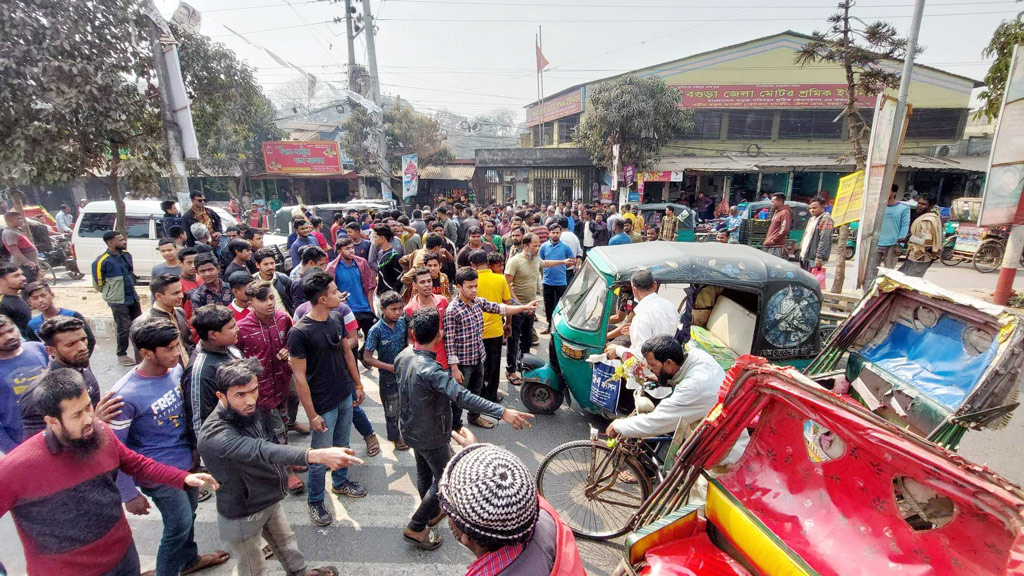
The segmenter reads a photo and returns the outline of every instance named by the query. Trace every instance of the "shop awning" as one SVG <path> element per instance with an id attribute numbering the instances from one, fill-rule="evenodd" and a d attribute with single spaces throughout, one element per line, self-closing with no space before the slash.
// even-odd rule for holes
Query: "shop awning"
<path id="1" fill-rule="evenodd" d="M 425 180 L 443 180 L 466 181 L 472 180 L 475 169 L 475 165 L 458 164 L 453 165 L 424 166 L 420 169 L 419 178 Z"/>
<path id="2" fill-rule="evenodd" d="M 352 180 L 356 179 L 360 176 L 356 170 L 345 170 L 341 173 L 325 174 L 292 174 L 264 173 L 253 176 L 250 179 L 259 180 L 297 179 L 334 180 Z"/>
<path id="3" fill-rule="evenodd" d="M 901 167 L 922 170 L 956 170 L 976 172 L 987 172 L 989 156 L 943 157 L 936 157 L 917 154 L 902 154 L 899 163 Z"/>
<path id="4" fill-rule="evenodd" d="M 814 170 L 824 171 L 847 172 L 852 171 L 856 164 L 850 159 L 842 159 L 832 156 L 774 156 L 756 158 L 754 162 L 757 168 L 762 171 L 775 171 L 787 169 Z"/>

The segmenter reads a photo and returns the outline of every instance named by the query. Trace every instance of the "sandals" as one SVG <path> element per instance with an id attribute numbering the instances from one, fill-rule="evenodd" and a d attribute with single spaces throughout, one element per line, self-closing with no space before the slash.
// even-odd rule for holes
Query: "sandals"
<path id="1" fill-rule="evenodd" d="M 507 382 L 513 386 L 517 387 L 521 385 L 523 381 L 521 374 L 518 372 L 506 373 Z"/>
<path id="2" fill-rule="evenodd" d="M 442 538 L 434 531 L 428 528 L 426 531 L 426 540 L 421 541 L 414 537 L 410 536 L 408 532 L 403 532 L 403 538 L 417 547 L 424 550 L 434 550 L 442 545 Z"/>
<path id="3" fill-rule="evenodd" d="M 339 573 L 336 567 L 332 566 L 323 566 L 317 568 L 307 569 L 306 576 L 339 576 Z"/>
<path id="4" fill-rule="evenodd" d="M 200 489 L 197 500 L 200 502 L 204 502 L 210 499 L 212 495 L 211 491 L 207 489 Z"/>
<path id="5" fill-rule="evenodd" d="M 182 576 L 194 573 L 215 566 L 226 563 L 230 558 L 230 554 L 222 550 L 218 550 L 212 553 L 200 555 L 198 560 L 190 567 L 180 572 Z"/>
<path id="6" fill-rule="evenodd" d="M 434 517 L 429 520 L 427 524 L 430 527 L 436 526 L 438 524 L 445 518 L 447 517 L 447 513 L 442 510 Z"/>
<path id="7" fill-rule="evenodd" d="M 402 441 L 393 442 L 395 451 L 406 451 L 410 449 L 409 445 Z"/>
<path id="8" fill-rule="evenodd" d="M 496 426 L 494 423 L 481 417 L 476 418 L 468 423 L 484 429 L 492 429 Z"/>
<path id="9" fill-rule="evenodd" d="M 287 490 L 289 494 L 294 495 L 302 494 L 305 490 L 305 484 L 298 476 L 291 472 L 288 477 L 288 483 Z"/>
<path id="10" fill-rule="evenodd" d="M 376 434 L 372 434 L 365 437 L 364 438 L 366 444 L 367 456 L 372 457 L 377 456 L 380 452 L 380 444 Z"/>
<path id="11" fill-rule="evenodd" d="M 121 365 L 127 367 L 136 366 L 136 361 L 132 358 L 126 355 L 121 355 L 123 356 L 118 356 L 118 360 Z"/>

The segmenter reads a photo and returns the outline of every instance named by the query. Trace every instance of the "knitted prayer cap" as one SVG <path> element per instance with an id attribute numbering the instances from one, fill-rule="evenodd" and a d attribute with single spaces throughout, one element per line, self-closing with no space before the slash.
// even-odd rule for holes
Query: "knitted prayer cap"
<path id="1" fill-rule="evenodd" d="M 479 545 L 492 549 L 525 541 L 530 538 L 539 514 L 538 496 L 533 478 L 526 466 L 515 456 L 506 450 L 489 444 L 475 444 L 461 451 L 449 461 L 440 480 L 437 494 L 442 508 L 459 529 Z"/>

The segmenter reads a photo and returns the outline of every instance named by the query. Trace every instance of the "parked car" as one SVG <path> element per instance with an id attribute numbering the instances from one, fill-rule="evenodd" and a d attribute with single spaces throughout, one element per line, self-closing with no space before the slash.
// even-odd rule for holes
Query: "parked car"
<path id="1" fill-rule="evenodd" d="M 159 200 L 127 200 L 125 204 L 128 251 L 132 254 L 136 274 L 143 278 L 148 278 L 154 265 L 163 261 L 157 250 L 157 243 L 161 236 L 163 214 Z M 81 211 L 72 235 L 72 252 L 76 259 L 84 265 L 89 265 L 107 248 L 101 237 L 105 232 L 114 228 L 115 208 L 113 201 L 89 202 Z M 276 247 L 278 254 L 279 270 L 286 271 L 291 267 L 286 244 L 286 238 L 269 234 L 264 236 L 264 245 Z M 237 225 L 238 221 L 225 210 L 217 207 L 210 207 L 220 216 L 223 227 Z"/>

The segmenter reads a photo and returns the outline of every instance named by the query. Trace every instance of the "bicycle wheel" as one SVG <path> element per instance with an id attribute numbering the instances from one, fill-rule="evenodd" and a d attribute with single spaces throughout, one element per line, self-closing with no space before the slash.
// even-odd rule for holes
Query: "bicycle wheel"
<path id="1" fill-rule="evenodd" d="M 651 492 L 650 481 L 635 459 L 619 451 L 614 451 L 601 443 L 582 440 L 564 444 L 556 448 L 545 457 L 538 471 L 537 482 L 538 490 L 558 512 L 561 518 L 578 537 L 604 541 L 620 536 L 629 529 L 629 521 Z M 627 470 L 638 482 L 634 483 L 623 482 L 619 474 Z"/>
<path id="2" fill-rule="evenodd" d="M 942 248 L 940 255 L 940 259 L 943 264 L 947 266 L 955 266 L 964 260 L 956 255 L 954 248 L 954 242 L 947 241 Z"/>
<path id="3" fill-rule="evenodd" d="M 56 284 L 57 280 L 56 273 L 52 267 L 48 262 L 41 258 L 39 261 L 39 267 L 37 280 L 47 284 Z M 50 276 L 52 276 L 52 281 L 50 277 Z"/>
<path id="4" fill-rule="evenodd" d="M 1001 264 L 1005 247 L 1001 242 L 993 240 L 985 242 L 979 247 L 978 251 L 974 254 L 973 265 L 978 271 L 984 273 L 989 273 L 998 269 Z"/>

